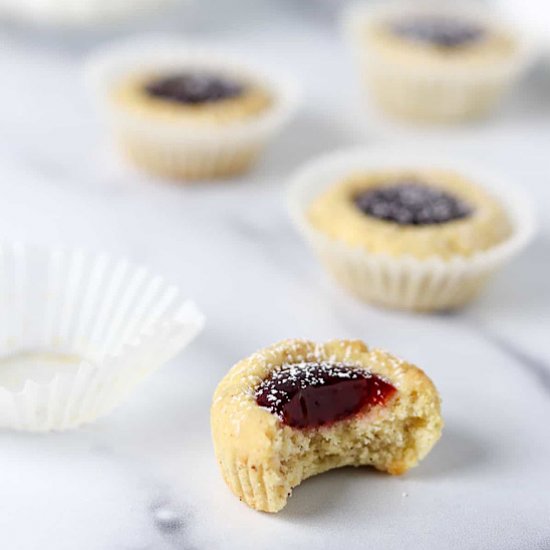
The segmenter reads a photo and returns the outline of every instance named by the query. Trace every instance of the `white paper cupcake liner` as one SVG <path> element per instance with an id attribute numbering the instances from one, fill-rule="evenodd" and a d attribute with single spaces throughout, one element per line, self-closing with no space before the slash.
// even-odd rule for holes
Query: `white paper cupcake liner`
<path id="1" fill-rule="evenodd" d="M 191 45 L 178 39 L 150 38 L 130 41 L 109 47 L 91 57 L 87 69 L 87 79 L 93 90 L 116 138 L 128 157 L 141 168 L 156 174 L 183 179 L 201 179 L 227 176 L 243 172 L 251 166 L 268 144 L 290 119 L 298 104 L 299 94 L 297 84 L 287 76 L 268 73 L 262 68 L 236 59 L 212 48 Z M 114 87 L 123 79 L 140 72 L 170 70 L 179 70 L 183 68 L 212 69 L 247 77 L 264 85 L 273 97 L 273 103 L 263 112 L 231 124 L 216 126 L 211 124 L 202 126 L 163 120 L 141 115 L 116 105 L 111 96 Z"/>
<path id="2" fill-rule="evenodd" d="M 450 3 L 427 1 L 395 1 L 353 5 L 344 14 L 344 30 L 354 51 L 361 77 L 366 89 L 386 112 L 399 118 L 430 122 L 451 122 L 479 117 L 492 109 L 532 63 L 537 52 L 534 41 L 526 33 L 515 28 L 490 11 L 470 2 Z M 373 48 L 369 48 L 365 30 L 373 21 L 382 21 L 394 15 L 414 14 L 427 12 L 466 16 L 486 24 L 491 28 L 502 29 L 515 39 L 517 45 L 516 50 L 501 61 L 474 66 L 466 64 L 458 68 L 455 63 L 448 67 L 411 63 L 407 67 L 401 62 L 392 62 L 391 56 L 382 56 Z"/>
<path id="3" fill-rule="evenodd" d="M 92 421 L 107 413 L 123 400 L 136 384 L 186 346 L 202 329 L 204 318 L 193 303 L 182 298 L 178 290 L 144 268 L 132 266 L 125 260 L 114 260 L 105 255 L 90 255 L 81 250 L 47 249 L 19 244 L 0 245 L 0 427 L 31 431 L 65 430 Z"/>
<path id="4" fill-rule="evenodd" d="M 297 227 L 312 247 L 321 261 L 338 282 L 363 300 L 387 307 L 423 311 L 452 309 L 465 304 L 477 295 L 491 275 L 512 259 L 531 240 L 535 227 L 533 210 L 527 197 L 517 189 L 508 185 L 506 179 L 465 163 L 445 159 L 438 155 L 410 151 L 406 153 L 387 150 L 354 149 L 335 153 L 314 161 L 302 168 L 292 180 L 289 191 L 289 204 L 291 216 Z M 372 253 L 329 237 L 312 226 L 308 219 L 308 210 L 313 200 L 328 187 L 341 181 L 351 174 L 365 170 L 426 169 L 426 168 L 454 170 L 494 193 L 505 209 L 512 226 L 511 236 L 496 246 L 468 257 L 456 256 L 447 261 L 436 256 L 425 259 L 418 259 L 412 256 L 394 256 Z"/>

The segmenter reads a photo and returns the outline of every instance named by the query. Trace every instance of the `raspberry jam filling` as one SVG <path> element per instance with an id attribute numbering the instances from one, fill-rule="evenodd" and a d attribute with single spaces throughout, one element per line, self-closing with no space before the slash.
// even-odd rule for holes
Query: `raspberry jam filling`
<path id="1" fill-rule="evenodd" d="M 482 25 L 472 21 L 468 21 L 452 18 L 448 16 L 414 16 L 416 17 L 404 18 L 395 22 L 391 26 L 392 32 L 398 36 L 408 40 L 425 43 L 442 48 L 455 48 L 475 43 L 485 38 L 486 32 Z"/>
<path id="2" fill-rule="evenodd" d="M 152 81 L 145 86 L 146 92 L 151 96 L 179 103 L 190 104 L 198 104 L 210 102 L 215 102 L 236 97 L 243 93 L 244 88 L 241 84 L 227 78 L 208 73 L 198 72 L 194 73 L 190 72 L 170 75 Z"/>
<path id="3" fill-rule="evenodd" d="M 265 408 L 279 417 L 284 424 L 296 428 L 314 428 L 336 422 L 367 411 L 376 406 L 385 404 L 397 390 L 391 383 L 374 373 L 349 365 L 324 362 L 310 362 L 286 365 L 275 371 L 259 385 L 256 391 L 256 401 L 259 406 Z"/>
<path id="4" fill-rule="evenodd" d="M 382 187 L 369 189 L 360 193 L 354 197 L 355 205 L 364 213 L 370 216 L 402 225 L 422 225 L 439 224 L 465 218 L 471 215 L 472 211 L 469 205 L 457 197 L 440 189 L 419 183 L 413 180 L 403 180 Z"/>

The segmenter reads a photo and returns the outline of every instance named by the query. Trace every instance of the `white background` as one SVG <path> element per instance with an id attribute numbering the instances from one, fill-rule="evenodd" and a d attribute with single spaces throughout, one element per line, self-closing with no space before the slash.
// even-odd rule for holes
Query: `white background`
<path id="1" fill-rule="evenodd" d="M 208 1 L 125 29 L 169 29 L 228 47 L 299 76 L 305 86 L 304 108 L 252 174 L 238 180 L 181 187 L 140 175 L 117 159 L 83 86 L 81 72 L 84 55 L 96 44 L 121 33 L 111 30 L 42 30 L 5 24 L 0 27 L 0 237 L 44 243 L 62 242 L 120 254 L 147 265 L 180 285 L 207 314 L 207 329 L 187 351 L 148 380 L 129 401 L 110 416 L 79 431 L 41 436 L 0 432 L 0 548 L 8 550 L 148 550 L 214 548 L 385 548 L 550 549 L 550 348 L 549 341 L 550 301 L 550 79 L 548 67 L 539 66 L 493 118 L 470 126 L 422 131 L 384 122 L 360 96 L 349 54 L 339 35 L 332 3 L 236 1 Z M 425 316 L 378 310 L 355 301 L 328 279 L 292 228 L 285 209 L 285 186 L 290 172 L 312 156 L 357 143 L 393 146 L 396 156 L 411 143 L 481 163 L 505 175 L 532 195 L 538 210 L 539 234 L 528 250 L 495 279 L 479 301 L 459 313 Z M 284 511 L 274 517 L 249 510 L 230 494 L 218 473 L 210 441 L 208 409 L 215 384 L 234 362 L 266 344 L 295 335 L 321 340 L 337 337 L 357 337 L 406 357 L 426 370 L 442 393 L 447 427 L 440 443 L 419 467 L 398 479 L 365 470 L 342 470 L 311 479 L 298 488 Z"/>

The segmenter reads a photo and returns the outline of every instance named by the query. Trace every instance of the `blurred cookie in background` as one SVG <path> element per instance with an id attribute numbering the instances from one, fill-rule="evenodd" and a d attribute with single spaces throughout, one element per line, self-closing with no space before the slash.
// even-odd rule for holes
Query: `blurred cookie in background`
<path id="1" fill-rule="evenodd" d="M 269 142 L 283 127 L 293 114 L 298 101 L 297 85 L 290 79 L 233 58 L 222 52 L 199 46 L 191 46 L 180 40 L 150 39 L 128 42 L 105 49 L 92 57 L 88 65 L 87 75 L 121 151 L 134 165 L 154 175 L 181 180 L 210 179 L 232 176 L 246 172 L 256 161 Z"/>
<path id="2" fill-rule="evenodd" d="M 505 22 L 503 18 L 489 10 L 470 3 L 451 4 L 447 3 L 397 1 L 388 3 L 360 4 L 353 6 L 345 12 L 344 21 L 346 32 L 355 52 L 364 85 L 379 106 L 387 113 L 396 118 L 421 122 L 449 123 L 480 117 L 491 111 L 529 65 L 534 55 L 534 46 L 524 33 Z"/>
<path id="3" fill-rule="evenodd" d="M 340 284 L 362 300 L 386 307 L 419 311 L 447 310 L 464 306 L 478 295 L 490 277 L 515 256 L 529 242 L 534 230 L 533 214 L 528 200 L 520 190 L 507 186 L 505 178 L 469 164 L 420 151 L 395 149 L 379 150 L 370 148 L 337 152 L 306 164 L 291 181 L 289 204 L 294 222 L 329 272 Z"/>

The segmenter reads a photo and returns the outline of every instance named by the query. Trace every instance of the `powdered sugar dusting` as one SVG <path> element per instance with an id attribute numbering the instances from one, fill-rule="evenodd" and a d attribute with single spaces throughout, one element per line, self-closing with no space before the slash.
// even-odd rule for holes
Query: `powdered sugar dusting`
<path id="1" fill-rule="evenodd" d="M 473 211 L 471 207 L 458 197 L 440 189 L 423 184 L 413 179 L 409 180 L 405 179 L 379 188 L 368 189 L 358 194 L 355 198 L 355 203 L 360 210 L 369 216 L 403 225 L 421 225 L 439 224 L 462 219 L 471 215 Z"/>
<path id="2" fill-rule="evenodd" d="M 241 423 L 251 410 L 258 407 L 256 396 L 259 386 L 276 371 L 281 370 L 291 365 L 298 365 L 307 363 L 330 364 L 349 367 L 358 371 L 374 374 L 387 381 L 399 390 L 406 377 L 407 365 L 405 361 L 380 349 L 367 347 L 359 341 L 342 340 L 321 344 L 299 339 L 288 339 L 258 351 L 239 363 L 228 373 L 226 380 L 232 388 L 241 388 L 235 393 L 232 389 L 229 394 L 215 396 L 214 403 L 219 404 L 233 426 L 233 433 L 239 433 Z"/>
<path id="3" fill-rule="evenodd" d="M 314 427 L 340 420 L 356 413 L 365 407 L 371 407 L 382 404 L 396 391 L 392 384 L 378 375 L 353 363 L 336 362 L 332 357 L 325 361 L 284 364 L 276 370 L 257 387 L 255 394 L 257 404 L 279 417 L 285 423 L 294 427 Z"/>

